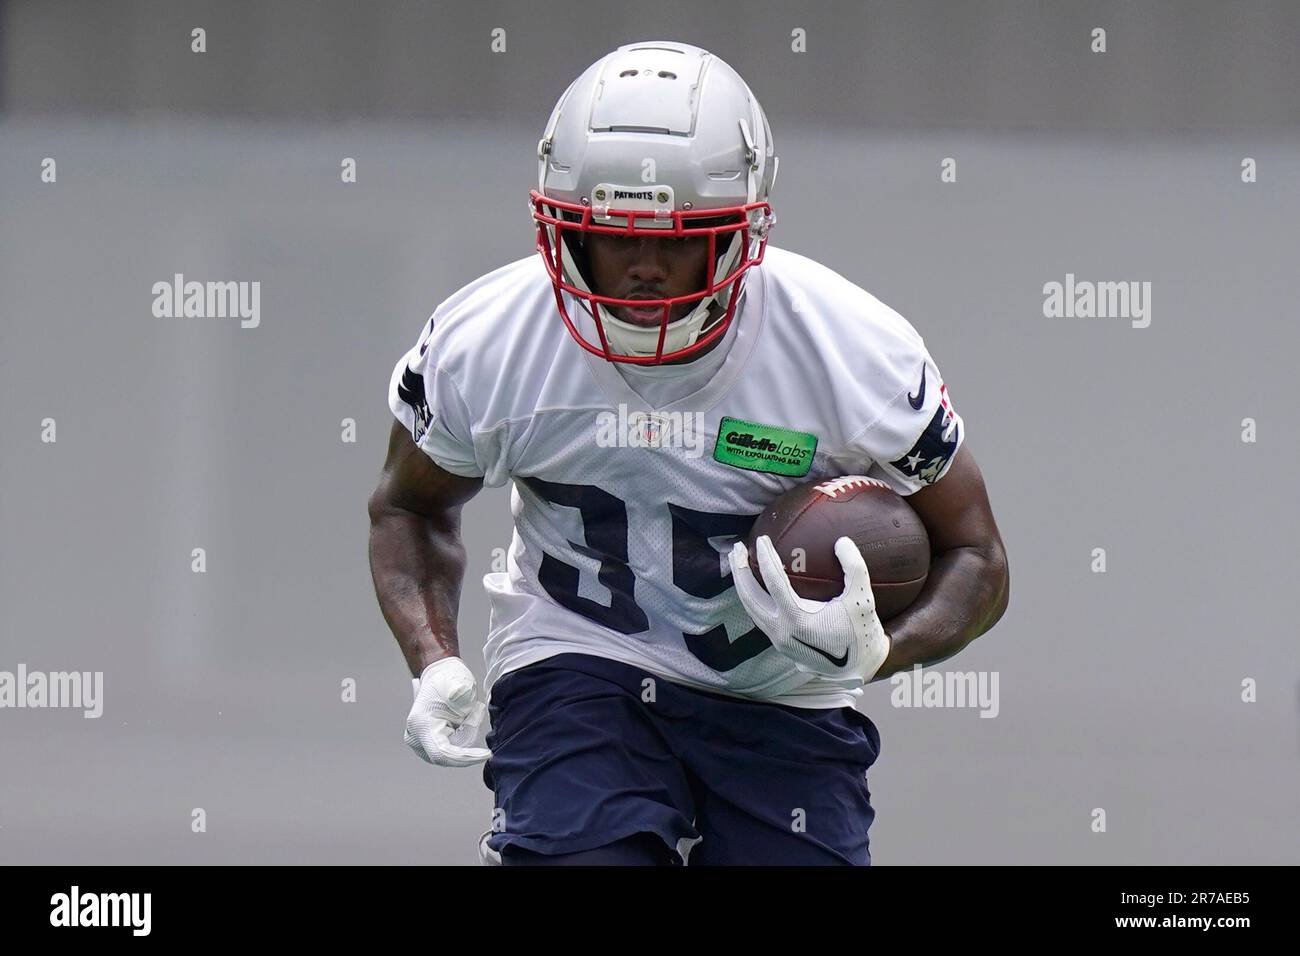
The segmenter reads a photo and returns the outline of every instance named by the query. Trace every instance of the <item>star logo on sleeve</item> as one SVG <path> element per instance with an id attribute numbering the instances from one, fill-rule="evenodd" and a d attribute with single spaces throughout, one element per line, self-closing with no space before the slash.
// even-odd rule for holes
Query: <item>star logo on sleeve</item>
<path id="1" fill-rule="evenodd" d="M 931 484 L 940 477 L 956 450 L 959 442 L 960 424 L 949 402 L 945 399 L 937 406 L 933 416 L 913 446 L 905 455 L 891 462 L 891 466 L 906 476 L 916 479 L 925 484 Z"/>

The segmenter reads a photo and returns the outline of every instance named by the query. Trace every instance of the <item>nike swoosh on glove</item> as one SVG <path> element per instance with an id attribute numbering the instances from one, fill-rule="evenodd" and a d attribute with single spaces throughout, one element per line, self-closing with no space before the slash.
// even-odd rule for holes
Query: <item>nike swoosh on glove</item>
<path id="1" fill-rule="evenodd" d="M 445 657 L 428 665 L 418 679 L 412 679 L 415 701 L 407 719 L 404 740 L 421 758 L 435 765 L 449 767 L 465 767 L 484 762 L 492 755 L 489 749 L 470 746 L 487 714 L 486 705 L 478 699 L 477 683 L 472 673 L 459 657 Z"/>
<path id="2" fill-rule="evenodd" d="M 768 536 L 762 535 L 756 542 L 758 562 L 767 591 L 759 584 L 749 566 L 748 551 L 743 542 L 736 542 L 729 555 L 734 583 L 742 603 L 756 625 L 767 635 L 776 649 L 794 661 L 799 670 L 838 680 L 848 680 L 853 687 L 870 681 L 889 655 L 891 643 L 876 613 L 867 566 L 857 546 L 847 537 L 839 537 L 834 547 L 845 576 L 845 590 L 833 600 L 822 602 L 798 597 Z"/>

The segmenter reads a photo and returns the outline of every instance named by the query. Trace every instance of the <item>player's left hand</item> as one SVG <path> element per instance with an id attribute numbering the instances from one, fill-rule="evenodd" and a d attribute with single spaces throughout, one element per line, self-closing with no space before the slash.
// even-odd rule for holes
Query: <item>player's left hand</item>
<path id="1" fill-rule="evenodd" d="M 867 566 L 857 546 L 847 536 L 837 539 L 834 550 L 844 571 L 845 589 L 838 597 L 824 602 L 801 598 L 795 592 L 769 537 L 763 534 L 756 541 L 758 563 L 767 591 L 759 584 L 749 566 L 748 551 L 743 542 L 736 542 L 729 556 L 734 583 L 744 607 L 756 625 L 767 635 L 776 649 L 793 660 L 800 670 L 839 680 L 869 682 L 887 658 L 891 643 L 876 613 Z"/>

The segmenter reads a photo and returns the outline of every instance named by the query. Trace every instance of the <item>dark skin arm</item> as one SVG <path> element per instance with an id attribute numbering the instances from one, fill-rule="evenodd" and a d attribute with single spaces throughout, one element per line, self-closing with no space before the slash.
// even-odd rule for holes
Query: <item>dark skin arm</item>
<path id="1" fill-rule="evenodd" d="M 456 624 L 466 554 L 460 537 L 461 506 L 482 488 L 482 480 L 459 477 L 438 467 L 415 444 L 403 424 L 394 422 L 381 478 L 368 503 L 370 521 L 369 558 L 376 594 L 385 620 L 396 637 L 413 676 L 419 676 L 427 665 L 446 656 L 460 656 Z"/>
<path id="2" fill-rule="evenodd" d="M 990 507 L 982 475 L 967 444 L 963 443 L 947 472 L 940 480 L 907 497 L 908 502 L 921 518 L 929 534 L 932 554 L 930 571 L 924 588 L 913 605 L 883 624 L 892 641 L 891 652 L 874 679 L 880 680 L 918 664 L 931 664 L 953 656 L 996 623 L 1008 607 L 1009 576 L 1006 552 Z"/>

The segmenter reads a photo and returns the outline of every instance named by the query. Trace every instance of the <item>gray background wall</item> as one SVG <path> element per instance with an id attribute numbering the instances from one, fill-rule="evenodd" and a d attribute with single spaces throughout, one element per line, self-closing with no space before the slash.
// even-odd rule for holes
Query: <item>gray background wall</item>
<path id="1" fill-rule="evenodd" d="M 941 668 L 1000 672 L 1000 714 L 892 708 L 888 685 L 871 687 L 863 704 L 884 738 L 871 786 L 878 810 L 872 848 L 878 863 L 1300 863 L 1300 677 L 1291 593 L 1297 558 L 1294 284 L 1300 204 L 1300 6 L 1290 3 L 1084 3 L 656 4 L 654 15 L 594 4 L 10 3 L 0 11 L 0 669 L 103 670 L 105 713 L 0 709 L 0 862 L 471 862 L 492 801 L 477 772 L 430 769 L 400 742 L 410 682 L 373 599 L 365 555 L 365 502 L 384 454 L 387 376 L 435 305 L 461 284 L 531 249 L 523 205 L 541 125 L 567 81 L 609 48 L 656 33 L 706 45 L 734 64 L 766 105 L 782 161 L 775 243 L 824 261 L 901 311 L 923 334 L 967 423 L 1012 560 L 1013 604 L 998 628 Z M 151 286 L 176 274 L 262 283 L 262 326 L 241 330 L 236 320 L 154 319 Z M 1070 272 L 1087 280 L 1152 282 L 1152 321 L 1043 318 L 1042 286 Z M 460 623 L 466 659 L 479 674 L 487 608 L 477 581 L 509 534 L 504 491 L 476 498 L 464 519 L 470 564 Z M 1109 52 L 1089 53 L 1091 27 L 1107 28 Z M 207 28 L 208 53 L 189 53 L 191 27 Z M 358 159 L 358 183 L 340 183 L 341 157 Z M 957 158 L 958 182 L 939 182 L 940 159 Z M 790 52 L 792 28 L 808 30 L 808 53 Z M 489 52 L 491 28 L 507 29 L 507 52 Z M 358 442 L 339 441 L 342 418 L 357 419 Z M 190 833 L 192 808 L 206 809 L 208 833 Z M 42 158 L 58 161 L 58 183 L 41 183 Z M 207 573 L 189 571 L 193 547 L 207 549 Z M 39 440 L 44 417 L 58 420 L 58 443 Z M 1258 161 L 1259 182 L 1240 181 L 1245 156 Z M 345 677 L 358 681 L 358 702 L 339 702 Z M 1242 679 L 1258 680 L 1258 702 L 1241 702 Z M 1108 572 L 1090 572 L 1095 547 L 1107 548 Z M 1258 442 L 1240 441 L 1244 417 L 1258 421 Z M 1089 829 L 1095 807 L 1107 809 L 1107 833 Z"/>

